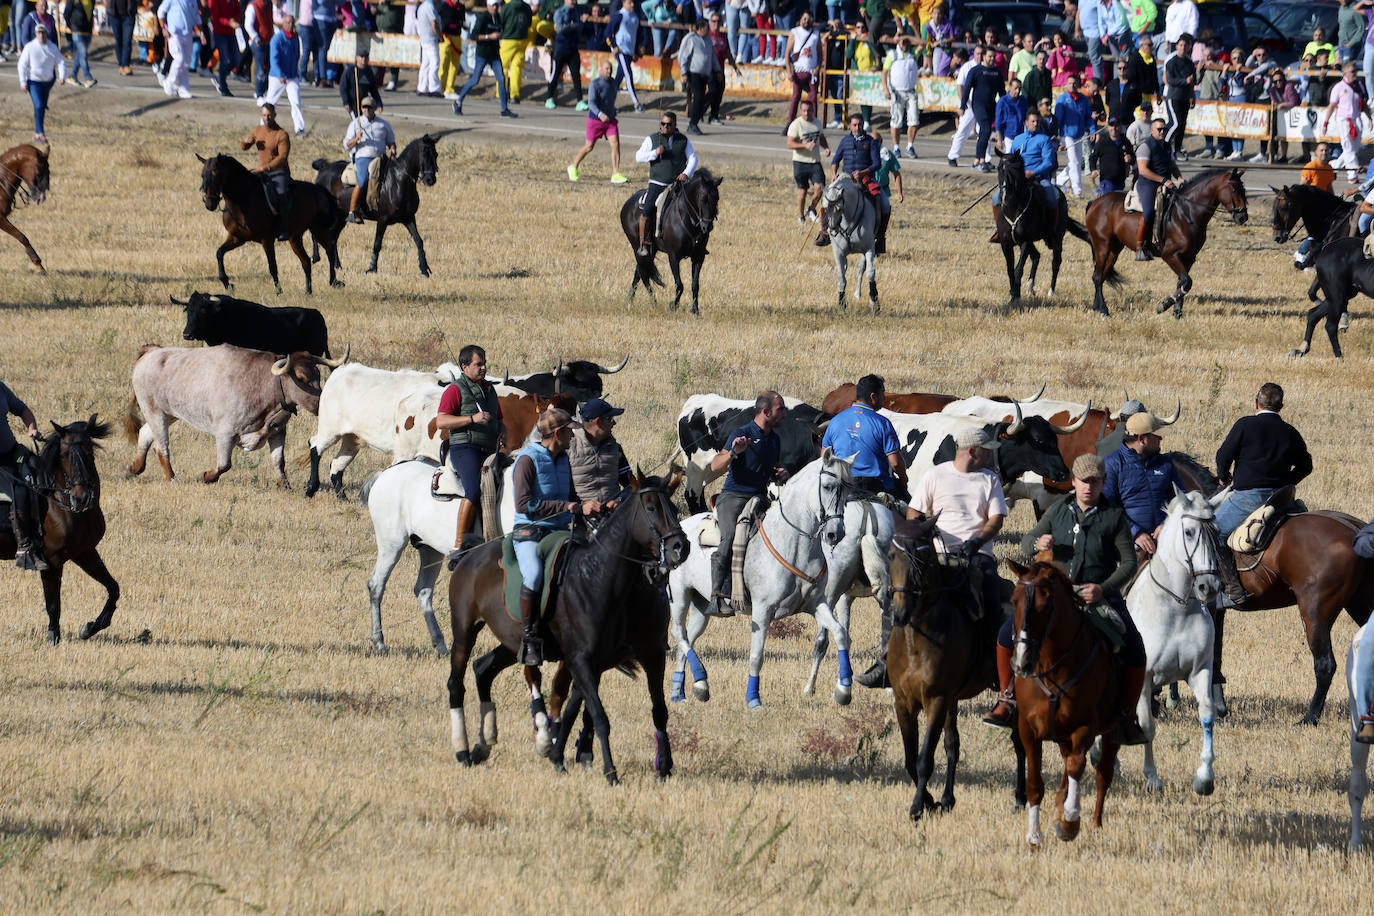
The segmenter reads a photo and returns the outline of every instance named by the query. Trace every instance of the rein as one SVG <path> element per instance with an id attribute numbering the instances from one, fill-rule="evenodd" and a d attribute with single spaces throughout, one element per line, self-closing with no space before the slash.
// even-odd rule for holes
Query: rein
<path id="1" fill-rule="evenodd" d="M 611 517 L 594 528 L 588 539 L 588 543 L 612 557 L 635 564 L 646 569 L 668 570 L 672 568 L 667 559 L 666 543 L 677 531 L 660 536 L 657 555 L 649 560 L 645 560 L 616 551 L 604 544 L 600 539 L 601 534 L 613 519 L 631 504 L 627 498 Z M 668 502 L 668 493 L 665 487 L 656 486 L 642 488 L 632 493 L 636 497 L 652 493 L 660 495 Z M 631 492 L 628 488 L 621 491 L 621 498 Z"/>
<path id="2" fill-rule="evenodd" d="M 1155 561 L 1160 558 L 1160 552 L 1156 551 L 1147 564 L 1146 568 L 1152 582 L 1179 605 L 1184 606 L 1188 605 L 1188 599 L 1175 593 L 1155 575 Z M 1215 567 L 1198 570 L 1194 565 L 1194 557 L 1202 542 L 1201 538 L 1185 555 L 1190 582 L 1201 575 L 1218 574 L 1218 569 Z M 1180 518 L 1188 518 L 1202 523 L 1208 541 L 1216 545 L 1212 533 L 1215 529 L 1215 520 L 1204 517 L 1185 513 Z"/>
<path id="3" fill-rule="evenodd" d="M 827 523 L 834 518 L 843 519 L 845 500 L 843 494 L 844 481 L 837 474 L 822 467 L 818 472 L 817 485 L 817 501 L 820 517 L 814 530 L 809 532 L 794 523 L 786 516 L 781 498 L 776 503 L 778 515 L 788 526 L 803 536 L 809 546 L 817 539 Z M 822 551 L 821 558 L 821 569 L 814 576 L 810 576 L 786 560 L 774 546 L 768 536 L 764 525 L 761 521 L 757 529 L 764 544 L 771 554 L 788 572 L 812 585 L 816 585 L 827 572 L 828 566 Z M 827 476 L 840 480 L 842 494 L 837 498 L 839 512 L 827 512 L 822 498 L 821 479 Z"/>

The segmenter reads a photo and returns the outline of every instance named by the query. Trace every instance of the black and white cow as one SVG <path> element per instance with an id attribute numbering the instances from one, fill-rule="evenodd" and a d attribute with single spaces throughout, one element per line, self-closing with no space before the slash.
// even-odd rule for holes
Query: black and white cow
<path id="1" fill-rule="evenodd" d="M 628 354 L 617 367 L 609 368 L 584 360 L 576 360 L 566 363 L 560 361 L 554 372 L 540 372 L 517 376 L 507 376 L 502 380 L 503 384 L 546 399 L 557 393 L 572 395 L 580 405 L 588 400 L 601 397 L 603 392 L 603 383 L 601 375 L 618 373 L 628 362 Z"/>
<path id="2" fill-rule="evenodd" d="M 327 327 L 322 315 L 317 309 L 298 307 L 270 307 L 234 297 L 193 292 L 187 301 L 170 298 L 173 303 L 183 306 L 187 317 L 182 339 L 203 341 L 210 346 L 225 344 L 282 355 L 294 352 L 305 352 L 330 358 Z"/>
<path id="3" fill-rule="evenodd" d="M 1019 405 L 1013 402 L 1013 420 L 994 422 L 979 418 L 939 414 L 905 414 L 882 410 L 882 414 L 892 422 L 898 437 L 899 446 L 913 492 L 921 477 L 935 465 L 952 460 L 956 451 L 955 438 L 965 428 L 982 428 L 1003 444 L 995 451 L 991 467 L 1000 476 L 1004 489 L 1009 490 L 1022 475 L 1033 474 L 1052 482 L 1068 481 L 1070 474 L 1061 454 L 1058 440 L 1061 433 L 1044 417 L 1023 415 Z"/>
<path id="4" fill-rule="evenodd" d="M 710 472 L 709 463 L 725 446 L 725 437 L 735 429 L 749 422 L 755 414 L 753 401 L 728 399 L 715 394 L 691 395 L 684 404 L 678 418 L 679 447 L 685 459 L 686 469 L 684 491 L 689 513 L 695 514 L 707 510 L 704 488 L 716 475 Z M 826 417 L 819 409 L 793 398 L 785 398 L 789 416 L 777 430 L 781 443 L 780 464 L 793 474 L 819 455 L 822 432 L 817 427 Z"/>

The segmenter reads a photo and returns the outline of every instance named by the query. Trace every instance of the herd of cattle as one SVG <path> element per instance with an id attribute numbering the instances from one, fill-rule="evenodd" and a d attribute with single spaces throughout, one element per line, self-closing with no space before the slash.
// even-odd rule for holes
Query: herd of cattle
<path id="1" fill-rule="evenodd" d="M 422 459 L 438 462 L 441 433 L 434 424 L 442 388 L 456 377 L 459 368 L 447 362 L 432 372 L 377 369 L 331 356 L 324 318 L 313 308 L 271 308 L 225 296 L 194 293 L 185 302 L 185 339 L 206 341 L 207 348 L 167 348 L 149 345 L 141 350 L 133 372 L 133 397 L 125 416 L 126 432 L 139 443 L 131 473 L 142 472 L 149 447 L 155 450 L 168 480 L 173 478 L 167 426 L 176 418 L 216 437 L 218 465 L 202 476 L 208 484 L 228 470 L 234 445 L 249 451 L 268 442 L 281 486 L 287 486 L 283 451 L 287 421 L 301 407 L 319 418 L 310 442 L 310 477 L 304 493 L 312 497 L 321 485 L 319 466 L 325 451 L 339 445 L 327 474 L 335 494 L 344 498 L 344 470 L 364 446 L 401 460 Z M 902 456 L 914 483 L 928 468 L 953 458 L 955 435 L 970 424 L 986 428 L 1004 443 L 996 453 L 996 467 L 1010 498 L 1042 499 L 1066 488 L 1070 465 L 1116 427 L 1116 416 L 1091 405 L 1045 399 L 1042 390 L 1023 402 L 1007 397 L 959 399 L 949 395 L 918 393 L 889 395 L 886 413 L 898 432 Z M 551 371 L 505 377 L 497 384 L 510 450 L 518 448 L 530 434 L 539 413 L 557 398 L 571 408 L 603 394 L 603 376 L 623 370 L 629 356 L 614 368 L 583 360 L 561 362 Z M 685 498 L 690 512 L 704 511 L 710 460 L 725 444 L 725 435 L 751 417 L 752 402 L 707 394 L 689 396 L 678 417 L 678 446 L 686 471 Z M 783 465 L 794 472 L 816 457 L 826 421 L 853 401 L 854 385 L 844 384 L 829 393 L 819 407 L 788 398 L 789 415 L 780 430 Z"/>

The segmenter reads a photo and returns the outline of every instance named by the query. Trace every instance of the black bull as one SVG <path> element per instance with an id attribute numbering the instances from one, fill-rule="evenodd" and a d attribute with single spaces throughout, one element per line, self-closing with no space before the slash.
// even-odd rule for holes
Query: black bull
<path id="1" fill-rule="evenodd" d="M 294 352 L 307 352 L 317 356 L 330 357 L 327 326 L 321 313 L 317 309 L 298 307 L 272 307 L 232 297 L 193 292 L 187 301 L 171 297 L 171 302 L 184 308 L 187 317 L 182 339 L 203 341 L 210 346 L 225 344 L 282 355 Z"/>

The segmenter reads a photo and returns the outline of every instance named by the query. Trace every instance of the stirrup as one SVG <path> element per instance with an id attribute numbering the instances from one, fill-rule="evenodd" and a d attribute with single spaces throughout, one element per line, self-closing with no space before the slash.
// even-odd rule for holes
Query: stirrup
<path id="1" fill-rule="evenodd" d="M 1355 736 L 1355 740 L 1360 743 L 1367 744 L 1374 744 L 1374 720 L 1365 720 Z"/>
<path id="2" fill-rule="evenodd" d="M 886 688 L 891 686 L 886 665 L 884 659 L 879 659 L 872 664 L 869 669 L 855 677 L 855 681 L 865 688 L 878 689 Z"/>
<path id="3" fill-rule="evenodd" d="M 1013 691 L 1009 690 L 998 694 L 998 701 L 992 710 L 982 718 L 983 723 L 993 727 L 1010 729 L 1014 727 L 1016 722 L 1015 712 L 1016 708 L 1016 702 Z"/>
<path id="4" fill-rule="evenodd" d="M 523 667 L 537 667 L 543 664 L 542 639 L 531 636 L 523 636 L 518 661 Z"/>

